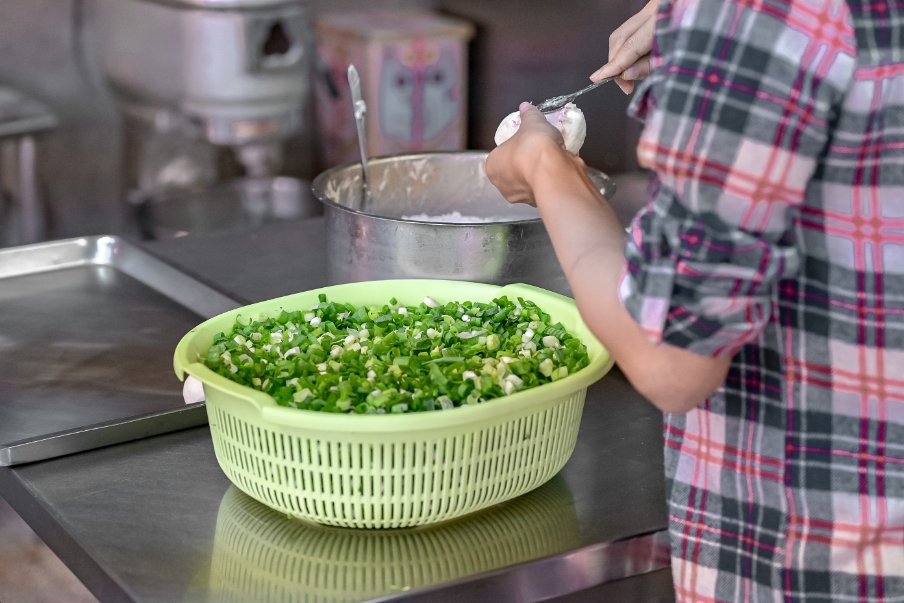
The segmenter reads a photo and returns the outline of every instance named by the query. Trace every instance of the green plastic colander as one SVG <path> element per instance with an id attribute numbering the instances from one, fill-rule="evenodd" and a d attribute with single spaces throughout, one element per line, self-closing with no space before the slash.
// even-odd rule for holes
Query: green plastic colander
<path id="1" fill-rule="evenodd" d="M 523 494 L 545 483 L 561 469 L 574 451 L 587 387 L 607 373 L 613 364 L 607 351 L 587 329 L 572 299 L 524 283 L 501 286 L 458 281 L 416 279 L 372 281 L 331 286 L 244 306 L 205 321 L 185 335 L 176 348 L 173 367 L 181 380 L 187 373 L 202 382 L 216 458 L 227 477 L 246 494 L 285 514 L 327 525 L 366 528 L 397 528 L 427 524 L 454 518 Z M 331 300 L 358 305 L 385 304 L 392 296 L 404 305 L 416 305 L 429 295 L 441 303 L 452 301 L 488 302 L 502 295 L 528 298 L 581 339 L 588 349 L 590 365 L 568 377 L 475 406 L 399 415 L 334 414 L 279 406 L 272 397 L 216 374 L 200 361 L 218 333 L 230 330 L 238 316 L 253 317 L 311 308 L 322 292 Z"/>

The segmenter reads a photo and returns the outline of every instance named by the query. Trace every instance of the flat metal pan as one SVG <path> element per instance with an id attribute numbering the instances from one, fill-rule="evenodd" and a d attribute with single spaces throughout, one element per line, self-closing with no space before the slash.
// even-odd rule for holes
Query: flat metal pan
<path id="1" fill-rule="evenodd" d="M 172 353 L 180 338 L 200 321 L 247 303 L 230 297 L 193 276 L 179 270 L 117 236 L 94 236 L 0 249 L 0 466 L 12 466 L 207 423 L 204 404 L 186 405 L 172 367 Z"/>

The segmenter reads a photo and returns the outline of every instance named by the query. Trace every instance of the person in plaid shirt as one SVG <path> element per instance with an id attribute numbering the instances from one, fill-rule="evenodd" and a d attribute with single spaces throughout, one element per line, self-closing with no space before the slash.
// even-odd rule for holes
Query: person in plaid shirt
<path id="1" fill-rule="evenodd" d="M 664 412 L 666 472 L 674 586 L 678 601 L 904 601 L 904 4 L 887 0 L 681 0 L 648 6 L 624 26 L 637 34 L 656 22 L 650 75 L 639 84 L 630 111 L 645 121 L 637 158 L 655 175 L 650 202 L 634 217 L 627 240 L 612 210 L 586 176 L 583 161 L 563 150 L 561 137 L 532 106 L 523 103 L 521 130 L 487 156 L 487 175 L 508 200 L 537 205 L 586 323 L 609 350 L 633 385 Z M 635 43 L 622 53 L 617 40 L 610 56 L 632 55 L 627 63 L 614 60 L 591 76 L 596 80 L 616 74 L 648 49 Z M 627 91 L 646 72 L 643 59 L 618 82 Z"/>

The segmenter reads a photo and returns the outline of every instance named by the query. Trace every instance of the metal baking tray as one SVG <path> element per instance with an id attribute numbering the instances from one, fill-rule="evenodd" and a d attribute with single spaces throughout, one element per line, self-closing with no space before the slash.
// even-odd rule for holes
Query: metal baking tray
<path id="1" fill-rule="evenodd" d="M 205 424 L 207 419 L 204 404 L 185 405 L 180 384 L 172 369 L 172 353 L 180 338 L 201 321 L 244 304 L 116 236 L 94 236 L 0 249 L 0 466 L 11 466 Z"/>

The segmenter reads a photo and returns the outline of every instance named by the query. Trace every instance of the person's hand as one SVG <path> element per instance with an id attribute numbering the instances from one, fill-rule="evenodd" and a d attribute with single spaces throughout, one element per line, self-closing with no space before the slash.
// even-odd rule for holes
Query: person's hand
<path id="1" fill-rule="evenodd" d="M 638 13 L 634 15 L 612 33 L 609 39 L 609 47 L 608 62 L 589 77 L 594 82 L 618 75 L 615 81 L 625 94 L 630 94 L 634 87 L 634 81 L 643 79 L 649 75 L 651 69 L 650 58 L 654 37 L 656 16 L 660 0 L 650 0 Z"/>
<path id="2" fill-rule="evenodd" d="M 521 114 L 521 125 L 513 136 L 490 152 L 485 163 L 487 177 L 510 203 L 525 203 L 536 206 L 532 181 L 532 176 L 536 174 L 540 166 L 557 154 L 580 159 L 565 150 L 563 137 L 560 131 L 552 126 L 538 109 L 529 103 L 521 103 L 519 110 Z"/>

